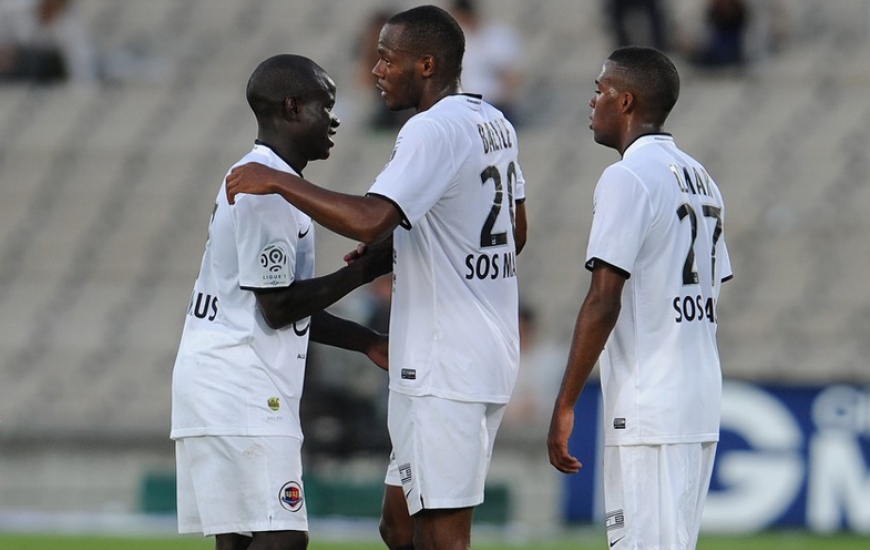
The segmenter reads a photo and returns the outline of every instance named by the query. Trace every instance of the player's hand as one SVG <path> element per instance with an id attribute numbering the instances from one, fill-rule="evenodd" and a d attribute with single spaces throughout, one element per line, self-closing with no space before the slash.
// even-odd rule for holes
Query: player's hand
<path id="1" fill-rule="evenodd" d="M 275 174 L 282 174 L 288 176 L 293 176 L 289 174 L 280 173 L 264 165 L 257 163 L 248 163 L 243 165 L 233 168 L 226 179 L 226 193 L 229 204 L 234 204 L 236 196 L 241 193 L 262 195 L 276 193 L 278 185 L 275 181 Z"/>
<path id="2" fill-rule="evenodd" d="M 353 269 L 358 269 L 362 270 L 362 277 L 366 283 L 370 282 L 380 276 L 388 273 L 392 271 L 393 263 L 393 258 L 392 237 L 368 246 L 363 244 L 358 245 L 355 251 L 350 252 L 344 256 L 344 261 L 350 266 L 354 266 Z"/>
<path id="3" fill-rule="evenodd" d="M 343 259 L 347 265 L 351 265 L 357 260 L 361 258 L 367 251 L 367 245 L 361 243 L 357 245 L 356 249 L 344 255 Z"/>
<path id="4" fill-rule="evenodd" d="M 366 351 L 367 356 L 375 365 L 384 370 L 388 370 L 389 365 L 388 358 L 388 337 L 385 335 L 380 335 Z"/>
<path id="5" fill-rule="evenodd" d="M 558 470 L 564 473 L 571 474 L 577 473 L 582 466 L 579 460 L 568 453 L 568 441 L 573 430 L 574 422 L 574 408 L 557 406 L 554 410 L 550 425 L 547 443 L 550 463 Z"/>

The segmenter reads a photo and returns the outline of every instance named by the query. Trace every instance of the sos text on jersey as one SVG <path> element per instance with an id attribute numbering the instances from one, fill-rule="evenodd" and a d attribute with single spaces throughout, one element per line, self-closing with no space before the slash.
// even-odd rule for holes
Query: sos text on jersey
<path id="1" fill-rule="evenodd" d="M 465 265 L 467 270 L 465 274 L 466 279 L 471 280 L 476 278 L 481 280 L 516 277 L 516 257 L 514 251 L 504 251 L 506 252 L 472 254 L 468 254 L 465 259 Z"/>

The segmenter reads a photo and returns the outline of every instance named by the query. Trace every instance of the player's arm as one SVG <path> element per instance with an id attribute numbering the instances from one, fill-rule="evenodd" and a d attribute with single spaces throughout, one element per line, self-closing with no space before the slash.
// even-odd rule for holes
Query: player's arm
<path id="1" fill-rule="evenodd" d="M 337 317 L 325 311 L 321 311 L 313 315 L 311 320 L 310 339 L 315 342 L 344 349 L 363 353 L 378 366 L 383 369 L 388 368 L 388 340 L 387 336 L 354 322 Z"/>
<path id="2" fill-rule="evenodd" d="M 515 233 L 516 253 L 520 254 L 526 243 L 527 237 L 527 221 L 525 205 L 525 201 L 516 203 L 515 222 Z"/>
<path id="3" fill-rule="evenodd" d="M 254 289 L 258 305 L 268 326 L 274 329 L 283 328 L 299 320 L 313 315 L 331 305 L 358 287 L 372 281 L 379 276 L 392 271 L 392 247 L 390 241 L 371 246 L 359 259 L 331 274 L 314 278 L 294 281 L 290 286 L 277 289 Z"/>
<path id="4" fill-rule="evenodd" d="M 249 163 L 233 169 L 226 179 L 226 190 L 229 203 L 234 204 L 236 195 L 241 193 L 254 194 L 278 194 L 326 228 L 343 236 L 369 244 L 384 240 L 399 225 L 402 216 L 398 208 L 387 200 L 374 196 L 355 196 L 325 189 L 289 173 L 278 171 L 257 163 Z"/>
<path id="5" fill-rule="evenodd" d="M 602 262 L 596 262 L 593 268 L 590 287 L 577 318 L 567 364 L 560 389 L 554 407 L 547 442 L 551 465 L 564 473 L 576 473 L 583 465 L 568 452 L 568 442 L 574 426 L 574 406 L 616 323 L 621 309 L 621 297 L 626 275 L 624 271 Z"/>

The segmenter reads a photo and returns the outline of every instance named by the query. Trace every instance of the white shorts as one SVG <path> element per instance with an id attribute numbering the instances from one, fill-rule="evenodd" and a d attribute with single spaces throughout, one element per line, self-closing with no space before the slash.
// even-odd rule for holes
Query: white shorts
<path id="1" fill-rule="evenodd" d="M 716 442 L 640 446 L 606 446 L 604 452 L 604 489 L 606 513 L 606 529 L 609 546 L 615 550 L 642 549 L 648 548 L 661 550 L 694 549 L 698 540 L 701 518 L 711 477 L 716 447 Z"/>
<path id="2" fill-rule="evenodd" d="M 176 445 L 178 523 L 179 534 L 200 532 L 207 536 L 217 534 L 238 533 L 250 535 L 255 532 L 286 530 L 308 531 L 307 510 L 302 482 L 301 451 L 302 440 L 291 437 L 207 437 L 178 438 Z"/>
<path id="3" fill-rule="evenodd" d="M 494 440 L 505 411 L 505 405 L 454 401 L 430 396 L 416 397 L 390 392 L 388 422 L 393 449 L 385 481 L 387 485 L 403 487 L 410 515 L 415 514 L 423 509 L 452 509 L 476 506 L 483 502 L 485 480 L 489 468 Z"/>

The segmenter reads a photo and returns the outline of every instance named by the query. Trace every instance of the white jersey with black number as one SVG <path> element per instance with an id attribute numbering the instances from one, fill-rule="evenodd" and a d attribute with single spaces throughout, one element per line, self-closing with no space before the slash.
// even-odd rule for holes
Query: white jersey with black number
<path id="1" fill-rule="evenodd" d="M 390 389 L 404 394 L 433 396 L 464 401 L 504 403 L 510 399 L 518 368 L 518 294 L 514 232 L 515 204 L 525 198 L 524 181 L 517 158 L 517 140 L 515 130 L 499 111 L 474 96 L 464 94 L 445 97 L 429 109 L 414 116 L 401 129 L 391 158 L 368 192 L 393 202 L 401 211 L 404 230 L 394 231 L 394 280 L 390 327 Z"/>
<path id="2" fill-rule="evenodd" d="M 732 276 L 723 230 L 725 210 L 721 193 L 702 165 L 678 149 L 670 135 L 650 135 L 639 138 L 625 152 L 622 160 L 605 169 L 595 189 L 593 221 L 587 254 L 587 268 L 600 261 L 624 271 L 628 277 L 623 291 L 621 314 L 600 358 L 605 414 L 605 445 L 686 443 L 718 440 L 722 378 L 716 340 L 717 304 L 721 283 Z"/>
<path id="3" fill-rule="evenodd" d="M 172 417 L 172 439 L 210 435 L 277 435 L 303 438 L 298 414 L 307 352 L 309 319 L 303 319 L 290 326 L 276 330 L 269 328 L 257 306 L 254 290 L 286 287 L 296 280 L 314 276 L 314 229 L 310 219 L 277 195 L 238 195 L 234 206 L 227 203 L 224 182 L 219 190 L 199 275 L 195 284 L 173 372 Z M 268 146 L 259 144 L 235 165 L 257 162 L 285 172 L 296 173 Z"/>

